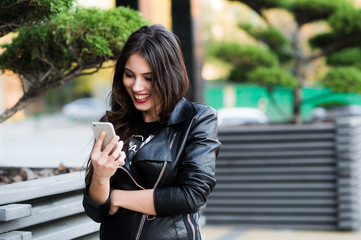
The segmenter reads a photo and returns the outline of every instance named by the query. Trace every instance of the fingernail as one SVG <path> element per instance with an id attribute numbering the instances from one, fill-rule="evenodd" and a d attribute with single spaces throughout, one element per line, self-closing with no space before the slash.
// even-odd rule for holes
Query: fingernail
<path id="1" fill-rule="evenodd" d="M 105 133 L 103 130 L 100 135 L 103 136 Z"/>

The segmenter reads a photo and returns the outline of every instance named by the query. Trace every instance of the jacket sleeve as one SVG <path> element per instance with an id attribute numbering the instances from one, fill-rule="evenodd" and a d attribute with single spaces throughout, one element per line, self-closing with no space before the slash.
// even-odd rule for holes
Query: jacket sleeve
<path id="1" fill-rule="evenodd" d="M 217 119 L 217 115 L 214 109 L 207 107 L 198 115 L 198 118 L 194 120 L 186 141 L 186 144 L 180 159 L 177 182 L 176 186 L 160 188 L 156 188 L 154 192 L 154 203 L 156 212 L 158 216 L 166 216 L 178 214 L 184 214 L 197 212 L 206 202 L 208 196 L 211 192 L 216 184 L 215 175 L 215 161 L 221 145 L 218 140 Z"/>
<path id="2" fill-rule="evenodd" d="M 88 195 L 88 190 L 90 185 L 87 185 L 85 189 L 84 188 L 83 201 L 83 205 L 85 212 L 93 221 L 98 222 L 102 222 L 108 216 L 110 207 L 110 196 L 105 203 L 99 204 L 95 203 Z"/>

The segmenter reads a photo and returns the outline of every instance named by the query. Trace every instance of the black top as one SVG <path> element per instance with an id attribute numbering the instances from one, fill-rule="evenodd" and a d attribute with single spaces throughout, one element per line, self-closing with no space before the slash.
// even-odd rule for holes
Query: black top
<path id="1" fill-rule="evenodd" d="M 162 125 L 157 121 L 155 122 L 142 122 L 141 126 L 139 128 L 139 134 L 135 134 L 133 135 L 128 143 L 125 148 L 126 158 L 125 163 L 125 167 L 129 170 L 132 163 L 132 159 L 134 155 L 138 152 L 138 150 L 146 144 L 162 129 L 163 125 Z"/>

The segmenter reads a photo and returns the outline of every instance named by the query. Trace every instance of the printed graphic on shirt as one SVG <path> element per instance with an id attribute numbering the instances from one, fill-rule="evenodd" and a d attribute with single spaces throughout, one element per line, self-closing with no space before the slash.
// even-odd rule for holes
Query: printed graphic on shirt
<path id="1" fill-rule="evenodd" d="M 152 139 L 156 136 L 152 134 L 151 134 L 144 141 L 144 137 L 141 135 L 133 135 L 131 140 L 129 141 L 128 148 L 128 155 L 126 161 L 126 167 L 130 167 L 132 163 L 132 160 L 134 156 L 139 150 L 141 148 L 146 144 Z"/>

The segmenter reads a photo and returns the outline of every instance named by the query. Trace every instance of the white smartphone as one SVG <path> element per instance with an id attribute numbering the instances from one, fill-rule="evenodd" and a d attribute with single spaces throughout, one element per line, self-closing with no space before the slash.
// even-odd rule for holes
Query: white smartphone
<path id="1" fill-rule="evenodd" d="M 111 140 L 116 134 L 112 123 L 108 122 L 92 122 L 92 124 L 91 124 L 94 134 L 94 136 L 96 140 L 98 139 L 101 132 L 103 131 L 106 133 L 106 137 L 105 138 L 102 147 L 102 151 L 105 147 Z"/>

